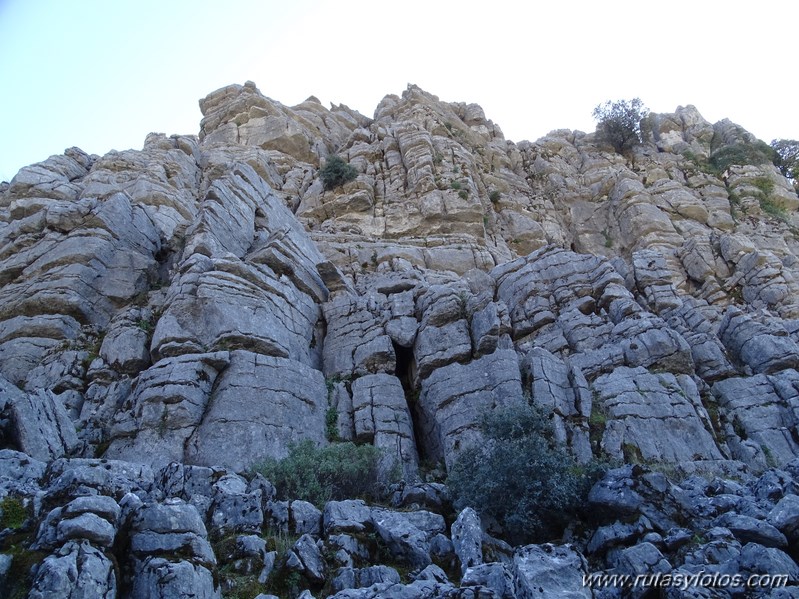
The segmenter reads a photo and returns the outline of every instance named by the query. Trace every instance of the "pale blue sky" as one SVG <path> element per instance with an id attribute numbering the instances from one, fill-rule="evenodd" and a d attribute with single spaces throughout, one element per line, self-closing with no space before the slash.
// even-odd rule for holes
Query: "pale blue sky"
<path id="1" fill-rule="evenodd" d="M 799 138 L 793 68 L 795 30 L 799 17 L 799 3 L 767 0 L 758 3 L 674 0 L 665 3 L 634 0 L 531 2 L 496 0 L 490 2 L 410 0 L 398 4 L 363 0 L 201 1 L 0 0 L 0 180 L 9 180 L 21 166 L 44 159 L 73 145 L 99 155 L 113 149 L 140 148 L 148 131 L 197 134 L 201 117 L 197 101 L 220 86 L 253 80 L 264 94 L 290 106 L 313 94 L 326 103 L 344 103 L 370 117 L 383 95 L 402 92 L 410 81 L 448 101 L 477 102 L 511 140 L 536 139 L 555 128 L 593 130 L 592 107 L 605 100 L 639 96 L 655 112 L 672 112 L 678 105 L 693 104 L 711 121 L 727 117 L 769 142 L 774 137 Z"/>

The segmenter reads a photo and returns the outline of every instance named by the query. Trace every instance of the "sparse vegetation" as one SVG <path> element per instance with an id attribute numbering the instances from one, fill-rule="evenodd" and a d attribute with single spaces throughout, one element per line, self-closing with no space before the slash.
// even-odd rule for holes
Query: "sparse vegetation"
<path id="1" fill-rule="evenodd" d="M 338 429 L 338 410 L 333 406 L 331 406 L 327 409 L 325 417 L 326 431 L 326 436 L 329 441 L 334 442 L 340 440 Z"/>
<path id="2" fill-rule="evenodd" d="M 498 203 L 501 197 L 501 193 L 497 190 L 494 190 L 490 192 L 489 197 L 490 201 L 495 204 Z"/>
<path id="3" fill-rule="evenodd" d="M 354 180 L 357 176 L 357 170 L 337 155 L 333 155 L 328 158 L 324 167 L 320 170 L 320 174 L 325 190 L 331 190 L 348 182 Z"/>
<path id="4" fill-rule="evenodd" d="M 373 500 L 379 499 L 383 492 L 381 484 L 378 480 L 378 463 L 382 453 L 379 449 L 371 445 L 356 445 L 350 442 L 332 444 L 325 447 L 317 447 L 310 439 L 290 446 L 288 457 L 281 460 L 269 459 L 254 468 L 276 486 L 279 496 L 284 499 L 302 499 L 322 507 L 327 501 L 358 497 Z"/>
<path id="5" fill-rule="evenodd" d="M 548 540 L 560 535 L 566 524 L 575 519 L 591 485 L 596 481 L 601 473 L 601 468 L 595 464 L 584 466 L 577 464 L 565 450 L 555 444 L 551 425 L 541 409 L 527 404 L 520 404 L 485 414 L 481 426 L 486 441 L 462 451 L 452 468 L 447 481 L 458 509 L 469 505 L 484 515 L 494 519 L 502 526 L 507 537 L 513 543 Z"/>
<path id="6" fill-rule="evenodd" d="M 597 123 L 597 132 L 599 139 L 612 145 L 617 153 L 624 154 L 643 141 L 641 130 L 641 122 L 648 116 L 649 111 L 638 97 L 631 100 L 608 101 L 595 107 L 592 114 Z"/>
<path id="7" fill-rule="evenodd" d="M 772 194 L 775 186 L 774 181 L 768 177 L 756 177 L 749 182 L 757 189 L 755 196 L 758 200 L 761 210 L 768 215 L 783 221 L 788 220 L 788 215 L 786 210 L 774 202 Z"/>

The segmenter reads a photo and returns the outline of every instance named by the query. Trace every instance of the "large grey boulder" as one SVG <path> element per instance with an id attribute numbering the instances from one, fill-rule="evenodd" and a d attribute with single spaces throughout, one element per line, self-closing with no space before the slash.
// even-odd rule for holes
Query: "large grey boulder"
<path id="1" fill-rule="evenodd" d="M 40 490 L 40 483 L 44 477 L 46 466 L 44 462 L 34 459 L 24 453 L 8 449 L 1 449 L 0 454 L 0 490 L 4 495 L 8 494 L 17 493 L 24 495 L 33 495 Z"/>
<path id="2" fill-rule="evenodd" d="M 717 518 L 714 523 L 715 525 L 729 529 L 736 538 L 742 543 L 754 542 L 767 547 L 786 548 L 788 544 L 786 537 L 776 528 L 767 522 L 743 514 L 739 514 L 728 512 Z"/>
<path id="3" fill-rule="evenodd" d="M 213 500 L 209 511 L 211 527 L 220 534 L 226 535 L 232 532 L 246 532 L 257 533 L 261 531 L 264 521 L 262 492 L 259 488 L 248 493 L 245 481 L 234 475 L 228 475 L 214 484 L 214 491 Z M 223 484 L 226 477 L 235 477 L 240 484 L 235 486 Z"/>
<path id="4" fill-rule="evenodd" d="M 786 536 L 791 542 L 795 542 L 799 536 L 799 496 L 792 494 L 788 494 L 781 498 L 768 515 L 768 522 Z"/>
<path id="5" fill-rule="evenodd" d="M 335 577 L 332 582 L 332 588 L 334 592 L 339 592 L 345 589 L 352 589 L 370 587 L 376 584 L 387 583 L 396 584 L 400 583 L 400 576 L 396 570 L 387 566 L 381 565 L 362 568 L 342 568 Z"/>
<path id="6" fill-rule="evenodd" d="M 434 535 L 429 535 L 428 532 L 417 527 L 408 514 L 384 509 L 372 508 L 372 523 L 376 531 L 394 557 L 407 563 L 414 568 L 423 568 L 431 563 L 430 548 L 430 539 Z"/>
<path id="7" fill-rule="evenodd" d="M 114 563 L 100 550 L 87 541 L 70 541 L 52 555 L 46 557 L 38 569 L 31 589 L 28 595 L 31 599 L 44 599 L 52 597 L 61 597 L 73 599 L 95 597 L 106 599 L 116 599 L 118 585 Z"/>
<path id="8" fill-rule="evenodd" d="M 177 499 L 169 499 L 162 503 L 146 503 L 134 511 L 130 517 L 130 543 L 131 557 L 140 562 L 149 556 L 160 556 L 172 559 L 178 557 L 174 552 L 179 548 L 183 548 L 180 555 L 212 568 L 216 565 L 216 559 L 208 541 L 206 528 L 199 514 L 194 506 Z"/>
<path id="9" fill-rule="evenodd" d="M 75 428 L 67 413 L 63 404 L 50 391 L 40 391 L 30 394 L 21 391 L 4 378 L 0 377 L 0 418 L 5 417 L 11 421 L 11 436 L 16 448 L 35 459 L 47 461 L 71 454 L 79 443 Z"/>
<path id="10" fill-rule="evenodd" d="M 591 589 L 583 584 L 583 576 L 588 573 L 588 565 L 586 559 L 578 552 L 570 546 L 558 546 L 550 544 L 543 545 L 530 545 L 517 548 L 513 556 L 512 570 L 515 582 L 516 598 L 521 599 L 528 599 L 548 597 L 561 597 L 565 599 L 578 598 L 592 598 Z"/>
<path id="11" fill-rule="evenodd" d="M 516 599 L 515 584 L 508 565 L 500 562 L 493 562 L 477 565 L 469 568 L 464 572 L 461 582 L 461 587 L 476 586 L 485 587 L 490 592 L 494 592 L 492 596 L 498 599 Z"/>
<path id="12" fill-rule="evenodd" d="M 149 340 L 149 334 L 154 325 L 152 321 L 155 317 L 150 309 L 138 307 L 133 307 L 116 315 L 110 324 L 101 344 L 99 354 L 110 367 L 122 373 L 135 374 L 150 365 Z"/>
<path id="13" fill-rule="evenodd" d="M 316 583 L 320 583 L 324 581 L 326 576 L 326 570 L 325 563 L 320 550 L 313 538 L 309 534 L 304 534 L 296 541 L 288 555 L 286 564 L 289 569 L 297 570 L 302 573 L 310 580 Z"/>
<path id="14" fill-rule="evenodd" d="M 372 524 L 372 513 L 370 509 L 363 500 L 344 500 L 326 502 L 323 513 L 323 526 L 325 534 L 329 535 L 342 532 L 346 533 L 350 532 L 357 533 L 366 531 Z"/>
<path id="15" fill-rule="evenodd" d="M 68 459 L 62 458 L 49 464 L 45 476 L 45 492 L 42 504 L 48 508 L 63 505 L 75 498 L 84 495 L 104 495 L 114 498 L 118 503 L 126 494 L 133 493 L 145 497 L 149 496 L 153 489 L 154 477 L 153 471 L 149 466 L 116 460 L 76 458 Z"/>
<path id="16" fill-rule="evenodd" d="M 616 568 L 619 572 L 632 575 L 665 573 L 670 571 L 672 567 L 653 543 L 643 542 L 621 551 L 617 559 Z"/>
<path id="17" fill-rule="evenodd" d="M 86 539 L 96 546 L 105 548 L 112 547 L 116 532 L 114 524 L 92 512 L 85 512 L 73 517 L 62 519 L 58 524 L 56 530 L 56 540 L 60 543 L 75 539 Z"/>
<path id="18" fill-rule="evenodd" d="M 293 526 L 293 533 L 297 535 L 308 534 L 317 538 L 321 533 L 322 527 L 322 512 L 309 502 L 298 500 L 290 502 L 290 521 Z"/>
<path id="19" fill-rule="evenodd" d="M 133 579 L 130 595 L 131 599 L 171 599 L 175 597 L 190 597 L 194 599 L 221 599 L 221 592 L 215 584 L 213 572 L 203 565 L 184 560 L 175 562 L 161 557 L 147 557 L 137 570 Z"/>
<path id="20" fill-rule="evenodd" d="M 482 531 L 480 518 L 473 508 L 468 507 L 462 510 L 452 525 L 451 534 L 454 550 L 460 562 L 462 576 L 469 568 L 483 564 L 482 541 Z"/>
<path id="21" fill-rule="evenodd" d="M 787 575 L 789 584 L 793 586 L 799 583 L 799 565 L 780 549 L 767 547 L 751 542 L 742 547 L 739 559 L 741 569 L 748 572 L 766 575 Z"/>

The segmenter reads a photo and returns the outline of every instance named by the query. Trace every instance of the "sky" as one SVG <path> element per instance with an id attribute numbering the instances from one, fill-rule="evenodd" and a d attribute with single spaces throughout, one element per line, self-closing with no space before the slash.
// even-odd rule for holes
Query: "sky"
<path id="1" fill-rule="evenodd" d="M 75 145 L 93 154 L 141 147 L 148 132 L 197 134 L 201 117 L 197 100 L 225 85 L 253 80 L 264 95 L 291 107 L 313 94 L 325 104 L 344 104 L 370 117 L 385 94 L 401 94 L 410 82 L 448 102 L 477 102 L 511 141 L 534 140 L 555 129 L 594 131 L 593 108 L 604 101 L 640 97 L 653 112 L 673 112 L 680 105 L 694 104 L 711 123 L 727 117 L 767 142 L 775 138 L 799 139 L 799 119 L 796 112 L 795 37 L 799 3 L 773 0 L 755 2 L 704 0 L 618 0 L 486 1 L 406 0 L 401 3 L 360 0 L 70 0 L 0 0 L 0 180 L 10 180 L 20 168 Z"/>

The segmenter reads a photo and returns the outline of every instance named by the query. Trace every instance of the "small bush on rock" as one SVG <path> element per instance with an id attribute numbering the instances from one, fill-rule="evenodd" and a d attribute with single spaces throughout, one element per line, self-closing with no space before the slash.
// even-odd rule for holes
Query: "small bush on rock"
<path id="1" fill-rule="evenodd" d="M 301 499 L 321 506 L 328 501 L 352 498 L 379 499 L 382 492 L 382 486 L 378 479 L 378 465 L 382 452 L 376 447 L 369 445 L 356 445 L 350 442 L 336 443 L 323 447 L 317 447 L 311 440 L 306 440 L 290 447 L 288 456 L 282 460 L 270 459 L 255 467 L 255 471 L 261 474 L 274 484 L 281 499 Z"/>
<path id="2" fill-rule="evenodd" d="M 613 146 L 617 153 L 626 153 L 643 141 L 641 130 L 641 121 L 648 117 L 649 111 L 638 97 L 631 100 L 608 101 L 595 107 L 592 114 L 594 119 L 598 121 L 597 132 L 599 138 Z"/>
<path id="3" fill-rule="evenodd" d="M 357 170 L 337 155 L 332 155 L 327 160 L 325 165 L 320 171 L 320 175 L 322 179 L 325 190 L 331 190 L 350 181 L 354 180 L 357 176 Z"/>
<path id="4" fill-rule="evenodd" d="M 597 464 L 578 465 L 565 450 L 554 443 L 552 426 L 540 408 L 524 404 L 501 409 L 485 414 L 480 425 L 486 441 L 462 451 L 451 470 L 447 482 L 458 510 L 470 505 L 483 515 L 495 519 L 503 528 L 505 536 L 514 544 L 545 541 L 561 535 L 564 527 L 575 518 L 593 483 L 600 477 L 602 470 Z"/>

